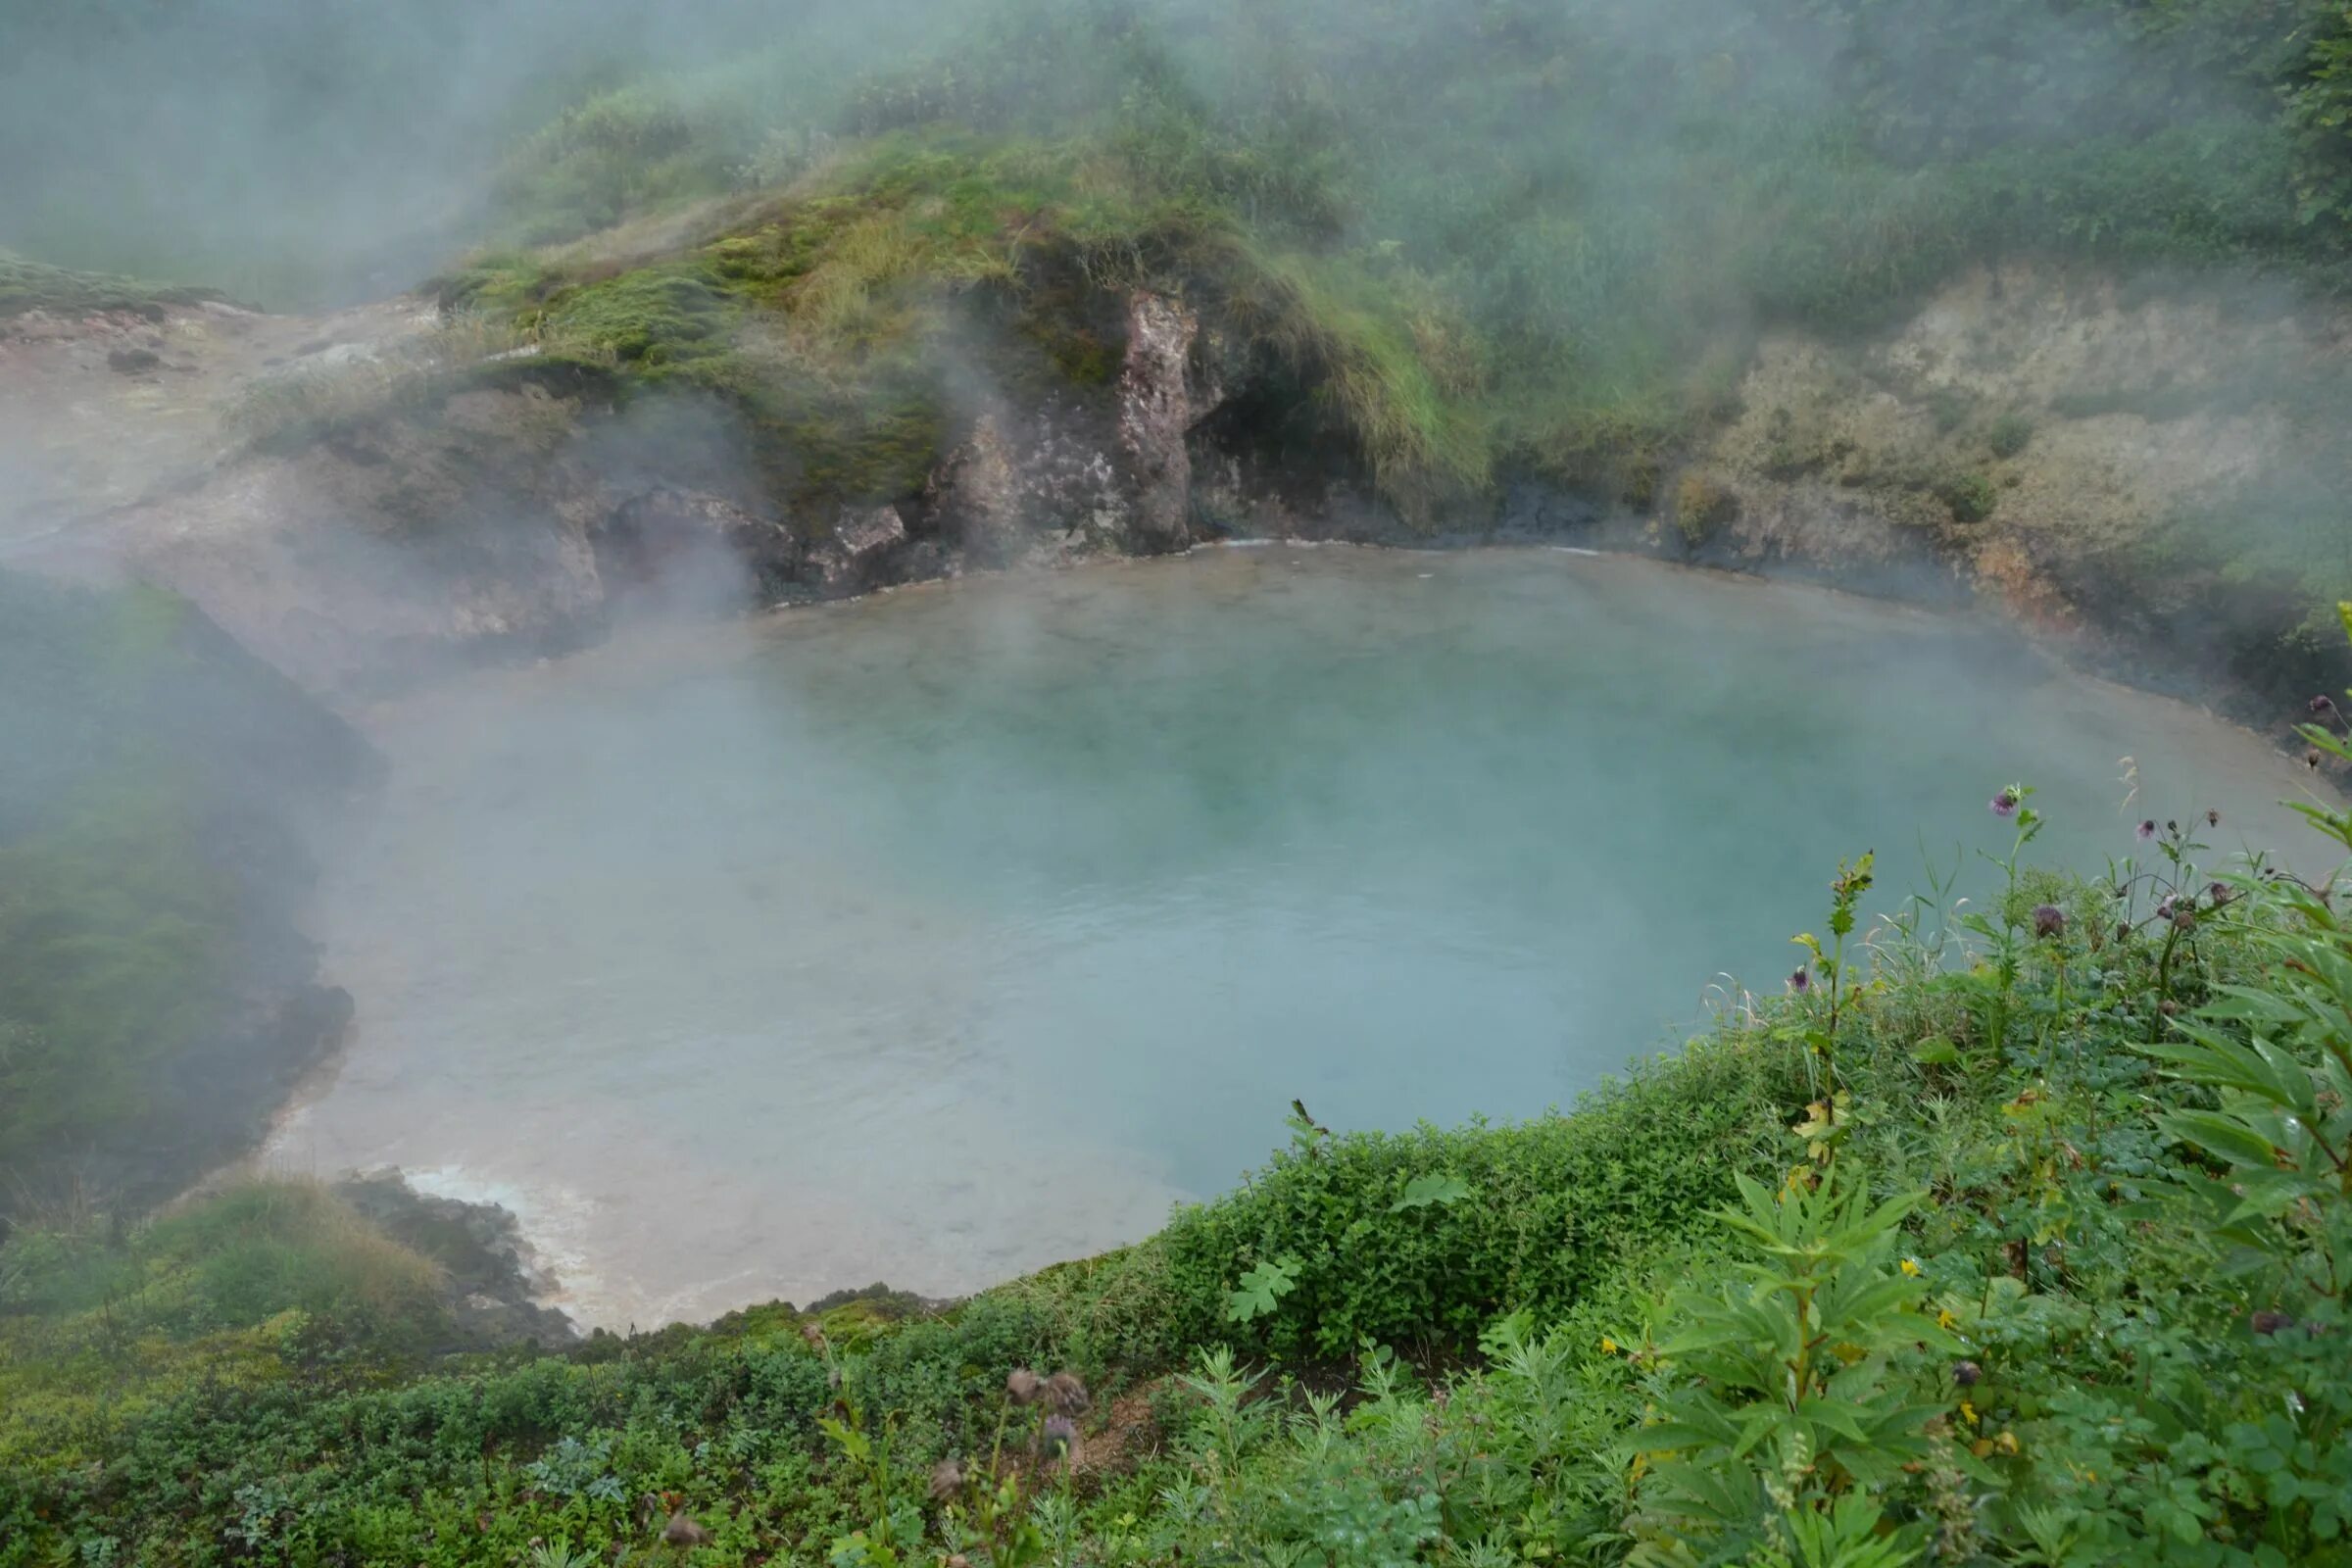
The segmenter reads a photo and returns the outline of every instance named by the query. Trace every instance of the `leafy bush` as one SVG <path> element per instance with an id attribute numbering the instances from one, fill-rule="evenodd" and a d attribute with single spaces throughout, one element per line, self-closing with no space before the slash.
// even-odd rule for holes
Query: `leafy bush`
<path id="1" fill-rule="evenodd" d="M 510 1562 L 560 1539 L 566 1553 L 646 1550 L 675 1517 L 708 1534 L 707 1559 L 1048 1561 L 1752 1562 L 1881 1568 L 1926 1560 L 2053 1563 L 2323 1561 L 2343 1544 L 2352 1376 L 2339 1354 L 2352 940 L 2316 890 L 2259 866 L 2217 884 L 2180 828 L 2096 887 L 2011 863 L 2009 893 L 1973 923 L 1935 930 L 1914 914 L 1858 927 L 1838 978 L 1729 1013 L 1715 1032 L 1562 1115 L 1517 1126 L 1333 1137 L 1299 1113 L 1292 1146 L 1247 1186 L 1136 1248 L 986 1293 L 945 1316 L 901 1318 L 848 1301 L 808 1319 L 779 1307 L 539 1358 L 454 1365 L 386 1383 L 379 1338 L 321 1339 L 274 1250 L 340 1234 L 307 1197 L 253 1193 L 157 1225 L 127 1254 L 22 1234 L 0 1249 L 0 1329 L 31 1368 L 69 1333 L 138 1344 L 144 1323 L 180 1340 L 115 1367 L 107 1404 L 70 1395 L 71 1374 L 17 1375 L 0 1428 L 0 1564 L 102 1545 L 159 1560 Z M 2016 785 L 2000 793 L 2019 852 L 2036 826 Z M 362 1248 L 336 1296 L 390 1279 Z M 1074 1366 L 1064 1402 L 1024 1367 Z M 1869 1202 L 1861 1170 L 1903 1196 Z"/>
<path id="2" fill-rule="evenodd" d="M 1332 1136 L 1301 1120 L 1293 1143 L 1233 1196 L 1178 1214 L 1161 1238 L 1189 1338 L 1224 1338 L 1228 1292 L 1250 1266 L 1286 1262 L 1291 1286 L 1239 1331 L 1244 1339 L 1277 1352 L 1347 1356 L 1363 1341 L 1400 1345 L 1470 1344 L 1494 1319 L 1524 1308 L 1548 1316 L 1685 1242 L 1732 1193 L 1735 1173 L 1768 1169 L 1781 1109 L 1805 1082 L 1798 1054 L 1777 1042 L 1735 1036 L 1694 1042 L 1680 1057 L 1640 1068 L 1627 1082 L 1595 1092 L 1571 1114 L 1507 1126 Z M 1467 1190 L 1462 1201 L 1396 1207 L 1418 1180 L 1446 1176 Z"/>
<path id="3" fill-rule="evenodd" d="M 1986 474 L 1971 472 L 1950 476 L 1938 484 L 1936 494 L 1949 508 L 1955 521 L 1966 524 L 1982 521 L 1990 516 L 1998 505 L 1998 491 Z"/>

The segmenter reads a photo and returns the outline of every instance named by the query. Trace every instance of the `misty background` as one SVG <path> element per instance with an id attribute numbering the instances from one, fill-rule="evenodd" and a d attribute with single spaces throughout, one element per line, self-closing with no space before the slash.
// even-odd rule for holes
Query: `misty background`
<path id="1" fill-rule="evenodd" d="M 2289 431 L 2215 492 L 2187 491 L 2065 545 L 2064 568 L 2029 562 L 2115 630 L 2135 673 L 2213 665 L 2264 701 L 2333 685 L 2343 646 L 2319 608 L 2352 585 L 2351 360 L 2308 324 L 2337 319 L 2352 214 L 2352 23 L 2317 0 L 899 0 L 887 5 L 753 0 L 0 1 L 0 323 L 220 294 L 274 312 L 325 311 L 417 288 L 402 331 L 331 362 L 297 324 L 259 366 L 319 365 L 236 382 L 228 450 L 281 459 L 284 556 L 197 555 L 175 586 L 222 602 L 289 561 L 275 659 L 319 670 L 370 612 L 383 645 L 429 641 L 406 615 L 489 560 L 566 610 L 602 592 L 587 549 L 542 525 L 600 497 L 691 488 L 738 529 L 773 515 L 822 531 L 847 508 L 915 503 L 986 404 L 1101 392 L 1119 372 L 1126 290 L 1163 289 L 1200 309 L 1228 384 L 1201 443 L 1223 462 L 1360 485 L 1415 528 L 1479 518 L 1527 479 L 1660 517 L 1695 541 L 1720 497 L 1678 469 L 1699 438 L 1736 420 L 1760 343 L 1788 330 L 1835 349 L 1864 342 L 1970 270 L 2030 267 L 2216 313 L 2251 345 L 2190 381 L 2066 385 L 2032 412 L 1929 386 L 1941 443 L 1915 466 L 1822 480 L 1894 495 L 1946 543 L 2003 511 L 1988 471 L 2037 440 L 2031 421 L 2248 408 Z M 25 970 L 48 1039 L 108 1041 L 123 1080 L 228 961 L 179 928 L 171 984 L 121 1017 Z M 149 854 L 122 818 L 106 824 L 104 866 L 40 881 L 109 887 L 172 863 L 266 886 L 276 926 L 301 878 Z M 93 777 L 135 767 L 115 751 L 22 797 L 21 836 L 46 844 Z M 0 400 L 0 474 L 37 464 L 47 393 Z M 713 551 L 699 603 L 773 595 L 769 565 Z M 1836 471 L 1839 436 L 1795 429 L 1769 442 L 1764 471 Z M 264 509 L 230 485 L 196 514 L 224 533 Z M 100 605 L 67 610 L 91 649 L 122 635 Z M 1837 400 L 1859 407 L 1886 389 L 1845 366 Z M 546 384 L 494 379 L 524 354 Z M 382 590 L 363 610 L 333 596 L 355 582 Z M 200 907 L 153 889 L 122 904 Z"/>
<path id="2" fill-rule="evenodd" d="M 1164 270 L 1182 233 L 1224 227 L 1324 321 L 1355 320 L 1386 405 L 1354 418 L 1374 467 L 1457 490 L 1528 463 L 1572 476 L 1670 443 L 1727 408 L 1755 333 L 1782 322 L 1846 334 L 1869 327 L 1971 264 L 2028 257 L 2171 280 L 2257 318 L 2339 291 L 2352 195 L 2352 22 L 2320 0 L 905 0 L 861 6 L 800 0 L 411 0 L 106 1 L 71 6 L 9 0 L 0 12 L 0 245 L 34 261 L 209 286 L 273 309 L 371 298 L 604 228 L 751 192 L 912 181 L 941 199 L 1101 201 L 1115 190 L 1126 209 L 1097 236 Z M 2286 478 L 2251 507 L 2249 551 L 2321 590 L 2348 566 L 2333 471 Z M 2333 377 L 2282 400 L 2331 419 L 2347 406 Z M 1055 182 L 1005 173 L 1022 161 L 1054 169 Z M 963 171 L 926 185 L 924 159 Z M 1272 427 L 1297 410 L 1248 410 Z"/>
<path id="3" fill-rule="evenodd" d="M 2342 9 L 2307 0 L 1991 0 L 1964 7 L 1922 0 L 1569 1 L 907 0 L 857 7 L 811 0 L 97 0 L 67 6 L 13 0 L 0 11 L 0 240 L 44 260 L 208 283 L 280 306 L 409 284 L 468 242 L 553 239 L 670 199 L 771 179 L 826 141 L 924 123 L 1064 137 L 1182 139 L 1203 186 L 1240 200 L 1250 222 L 1291 225 L 1485 283 L 1483 297 L 1556 337 L 1588 289 L 1671 245 L 1685 258 L 1653 283 L 1663 305 L 1803 307 L 1887 296 L 1964 251 L 2036 242 L 2134 259 L 2326 258 L 2345 217 L 2347 149 L 2333 66 L 2347 42 Z M 1710 261 L 1744 285 L 1744 300 L 1711 298 Z"/>

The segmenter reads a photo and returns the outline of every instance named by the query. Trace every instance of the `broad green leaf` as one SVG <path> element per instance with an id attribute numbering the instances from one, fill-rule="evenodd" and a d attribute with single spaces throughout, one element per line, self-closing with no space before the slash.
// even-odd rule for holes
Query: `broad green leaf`
<path id="1" fill-rule="evenodd" d="M 1471 1191 L 1467 1182 L 1452 1174 L 1429 1174 L 1414 1178 L 1407 1184 L 1402 1195 L 1390 1205 L 1390 1212 L 1395 1213 L 1435 1205 L 1449 1205 L 1469 1196 Z"/>
<path id="2" fill-rule="evenodd" d="M 1242 1276 L 1237 1289 L 1227 1295 L 1227 1316 L 1232 1322 L 1246 1323 L 1278 1310 L 1280 1298 L 1295 1290 L 1298 1265 L 1294 1259 L 1261 1261 Z"/>
<path id="3" fill-rule="evenodd" d="M 2238 1118 L 2222 1112 L 2180 1111 L 2159 1117 L 2159 1124 L 2168 1136 L 2195 1145 L 2243 1166 L 2269 1167 L 2274 1159 L 2274 1146 Z"/>

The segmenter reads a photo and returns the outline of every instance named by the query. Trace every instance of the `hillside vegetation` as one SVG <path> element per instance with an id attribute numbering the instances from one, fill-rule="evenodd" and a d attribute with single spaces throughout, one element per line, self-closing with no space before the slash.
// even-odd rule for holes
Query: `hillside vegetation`
<path id="1" fill-rule="evenodd" d="M 2101 879 L 2034 869 L 2032 792 L 1988 778 L 1989 817 L 1924 831 L 1983 842 L 2005 892 L 1981 909 L 1873 888 L 1868 854 L 1841 867 L 1788 984 L 1559 1116 L 1334 1137 L 1298 1107 L 1294 1140 L 1248 1182 L 1132 1248 L 1008 1283 L 941 1312 L 890 1291 L 561 1348 L 470 1341 L 451 1264 L 309 1183 L 251 1181 L 150 1213 L 146 1203 L 230 1150 L 340 1022 L 293 927 L 304 811 L 368 771 L 353 737 L 177 599 L 0 580 L 0 1565 L 752 1564 L 1751 1564 L 1755 1568 L 2352 1562 L 2352 947 L 2343 881 L 2206 860 L 2196 802 L 2164 803 Z M 938 482 L 991 410 L 1111 406 L 1140 290 L 1189 312 L 1183 375 L 1216 391 L 1176 445 L 1410 530 L 1478 531 L 1521 489 L 1573 497 L 1697 557 L 1740 518 L 1740 489 L 1692 456 L 1736 435 L 1753 473 L 1870 499 L 1905 542 L 2043 594 L 2158 659 L 2222 649 L 2240 690 L 2272 695 L 2343 664 L 2331 605 L 2352 585 L 2352 366 L 2312 322 L 2341 322 L 2352 221 L 2352 16 L 2338 0 L 1006 0 L 972 6 L 577 5 L 0 0 L 0 322 L 186 307 L 205 283 L 278 306 L 387 293 L 432 271 L 442 327 L 256 378 L 228 422 L 246 458 L 382 470 L 381 546 L 544 569 L 468 527 L 561 514 L 581 561 L 622 488 L 806 548 L 854 506 L 904 505 L 907 558 L 960 564 Z M 1961 276 L 2079 278 L 2311 339 L 2309 356 L 2103 386 L 1892 384 L 1867 345 Z M 2285 458 L 2206 491 L 2150 480 L 2074 539 L 1986 539 L 2035 500 L 2019 463 L 2066 423 L 2120 419 L 2151 473 L 2184 409 L 2268 421 Z M 1746 408 L 1773 341 L 1806 402 Z M 2314 704 L 2313 766 L 2352 762 L 2340 710 Z M 1893 408 L 1896 439 L 1858 447 L 1852 411 Z M 1200 534 L 1238 527 L 1200 485 L 1188 497 Z M 517 451 L 579 488 L 508 483 Z M 2352 817 L 2317 808 L 2314 827 L 2352 853 Z"/>
<path id="2" fill-rule="evenodd" d="M 2339 298 L 2345 279 L 2348 169 L 2335 8 L 2274 0 L 2073 5 L 1760 0 L 1666 6 L 1387 3 L 1363 7 L 1026 0 L 962 15 L 924 52 L 817 79 L 789 47 L 638 79 L 578 102 L 510 149 L 482 219 L 492 246 L 441 280 L 442 300 L 588 375 L 717 395 L 743 416 L 769 492 L 805 511 L 916 497 L 989 400 L 1087 399 L 1118 372 L 1122 294 L 1139 286 L 1184 299 L 1207 327 L 1197 356 L 1230 397 L 1196 444 L 1306 491 L 1333 480 L 1360 488 L 1414 528 L 1480 526 L 1507 485 L 1532 480 L 1650 520 L 1661 544 L 1702 551 L 1741 507 L 1703 454 L 1740 416 L 1795 419 L 1759 470 L 1766 482 L 1835 473 L 1816 510 L 1860 499 L 1904 535 L 2055 618 L 2122 636 L 2141 662 L 2191 647 L 2268 702 L 2339 666 L 2326 622 L 2303 612 L 2352 584 L 2343 422 L 2352 413 L 2352 370 L 2318 349 L 2328 318 L 2310 316 L 2313 354 L 2131 388 L 2068 387 L 2049 400 L 1926 392 L 1936 429 L 1918 448 L 1848 456 L 1831 436 L 1807 445 L 1806 411 L 1743 408 L 1759 341 L 1792 331 L 1842 349 L 1849 403 L 1885 393 L 1867 344 L 1970 268 L 2028 263 L 2214 309 L 2252 326 Z M 2004 490 L 2036 430 L 2112 412 L 2162 422 L 2197 411 L 2272 418 L 2280 449 L 2096 522 L 2094 507 Z M 1200 531 L 1233 525 L 1196 497 Z"/>
<path id="3" fill-rule="evenodd" d="M 309 869 L 298 832 L 303 812 L 363 776 L 368 760 L 358 739 L 175 599 L 147 589 L 99 592 L 0 572 L 0 727 L 10 736 L 8 764 L 0 770 L 0 1215 L 22 1205 L 170 1189 L 240 1142 L 274 1075 L 292 1073 L 316 1051 L 321 1025 L 301 1025 L 310 956 L 290 920 Z"/>
<path id="4" fill-rule="evenodd" d="M 1667 7 L 1382 4 L 1367 10 L 1027 0 L 986 9 L 928 60 L 876 69 L 848 88 L 755 95 L 756 66 L 637 83 L 574 107 L 514 150 L 501 174 L 494 222 L 512 238 L 538 245 L 634 220 L 688 200 L 802 180 L 833 205 L 786 225 L 803 255 L 843 239 L 853 277 L 821 293 L 825 327 L 861 341 L 845 303 L 994 280 L 1060 228 L 1172 279 L 1221 271 L 1237 258 L 1166 247 L 1168 222 L 1234 235 L 1308 320 L 1353 338 L 1340 377 L 1314 380 L 1389 479 L 1479 479 L 1501 458 L 1571 473 L 1661 444 L 1727 393 L 1750 333 L 1777 320 L 1852 332 L 1989 256 L 2052 253 L 2130 270 L 2255 266 L 2331 288 L 2342 273 L 2347 150 L 2334 107 L 2329 8 L 2230 0 L 2172 5 L 1877 5 L 1802 0 Z M 959 246 L 885 245 L 907 199 L 950 202 Z"/>
<path id="5" fill-rule="evenodd" d="M 1641 525 L 1651 548 L 1745 564 L 1785 557 L 1835 577 L 1868 570 L 1854 536 L 1756 523 L 1742 513 L 1864 514 L 1874 549 L 1989 588 L 2031 619 L 2114 640 L 2132 668 L 2186 669 L 2267 708 L 2342 666 L 2319 605 L 2352 585 L 2344 294 L 2352 188 L 2346 19 L 2327 0 L 1022 0 L 894 4 L 884 16 L 747 0 L 580 5 L 429 0 L 393 36 L 359 8 L 241 0 L 203 23 L 150 0 L 73 9 L 22 5 L 0 122 L 58 152 L 0 169 L 0 238 L 58 262 L 152 274 L 167 236 L 186 270 L 268 304 L 388 291 L 431 272 L 448 327 L 386 352 L 299 365 L 253 386 L 230 427 L 280 453 L 389 414 L 417 419 L 478 382 L 545 381 L 581 411 L 687 400 L 679 429 L 724 415 L 729 484 L 660 472 L 814 541 L 847 507 L 919 509 L 991 411 L 1102 410 L 1116 393 L 1133 290 L 1174 297 L 1201 323 L 1190 362 L 1218 406 L 1186 433 L 1196 464 L 1298 502 L 1286 519 L 1344 533 L 1477 532 L 1531 487 Z M 1977 342 L 1991 390 L 1918 381 L 1882 363 L 1888 336 L 1969 278 L 2121 300 L 2099 327 L 2154 370 L 2112 377 L 2094 354 L 2063 387 L 2006 374 L 2035 344 Z M 1252 527 L 1256 501 L 1195 485 L 1194 536 Z M 2293 339 L 2295 351 L 2216 366 L 2206 347 L 2232 324 Z M 2130 308 L 2149 298 L 2215 313 L 2222 329 L 2167 338 Z M 119 122 L 93 116 L 92 80 L 154 91 Z M 1882 443 L 1848 416 L 1894 399 L 1908 425 Z M 82 176 L 120 167 L 121 206 L 83 201 Z M 371 150 L 400 145 L 419 100 L 440 106 L 402 160 Z M 133 133 L 193 98 L 185 134 Z M 1822 373 L 1785 376 L 1792 335 Z M 352 279 L 350 251 L 372 238 L 376 270 Z M 511 444 L 563 445 L 535 418 Z"/>
<path id="6" fill-rule="evenodd" d="M 71 1227 L 23 1231 L 0 1250 L 0 1560 L 182 1563 L 1302 1563 L 2201 1564 L 2344 1561 L 2352 1494 L 2352 1360 L 2342 1353 L 2352 1205 L 2352 950 L 2334 884 L 2203 858 L 2201 814 L 2144 823 L 2109 877 L 2082 881 L 2034 869 L 2032 790 L 2012 784 L 1988 802 L 2002 893 L 1980 910 L 1883 897 L 1866 855 L 1840 868 L 1783 996 L 1743 999 L 1705 1035 L 1559 1115 L 1507 1125 L 1334 1137 L 1300 1111 L 1292 1144 L 1248 1183 L 1131 1249 L 1002 1286 L 939 1315 L 891 1295 L 742 1312 L 710 1327 L 438 1361 L 430 1268 L 304 1188 L 251 1187 L 119 1237 Z M 2352 754 L 2333 707 L 2315 704 L 2314 753 Z M 2352 850 L 2352 816 L 2315 806 L 2314 827 Z"/>

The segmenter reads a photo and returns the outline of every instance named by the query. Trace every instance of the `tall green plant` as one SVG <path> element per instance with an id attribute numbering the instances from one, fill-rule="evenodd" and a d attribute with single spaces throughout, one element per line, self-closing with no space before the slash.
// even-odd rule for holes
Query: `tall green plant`
<path id="1" fill-rule="evenodd" d="M 1943 1406 L 1923 1395 L 1922 1353 L 1961 1350 L 1960 1342 L 1920 1309 L 1927 1294 L 1916 1264 L 1895 1257 L 1898 1227 L 1925 1196 L 1911 1193 L 1873 1204 L 1865 1182 L 1833 1161 L 1815 1183 L 1795 1175 L 1776 1193 L 1742 1175 L 1741 1205 L 1719 1216 L 1745 1246 L 1733 1284 L 1678 1291 L 1666 1304 L 1667 1332 L 1653 1349 L 1652 1418 L 1631 1441 L 1636 1464 L 1646 1472 L 1634 1521 L 1634 1562 L 1664 1565 L 1729 1560 L 1751 1550 L 1779 1551 L 1790 1562 L 1849 1564 L 1907 1561 L 1916 1544 L 1906 1534 L 1898 1555 L 1866 1555 L 1850 1532 L 1875 1541 L 1879 1514 L 1867 1497 L 1930 1455 L 1929 1426 Z"/>

